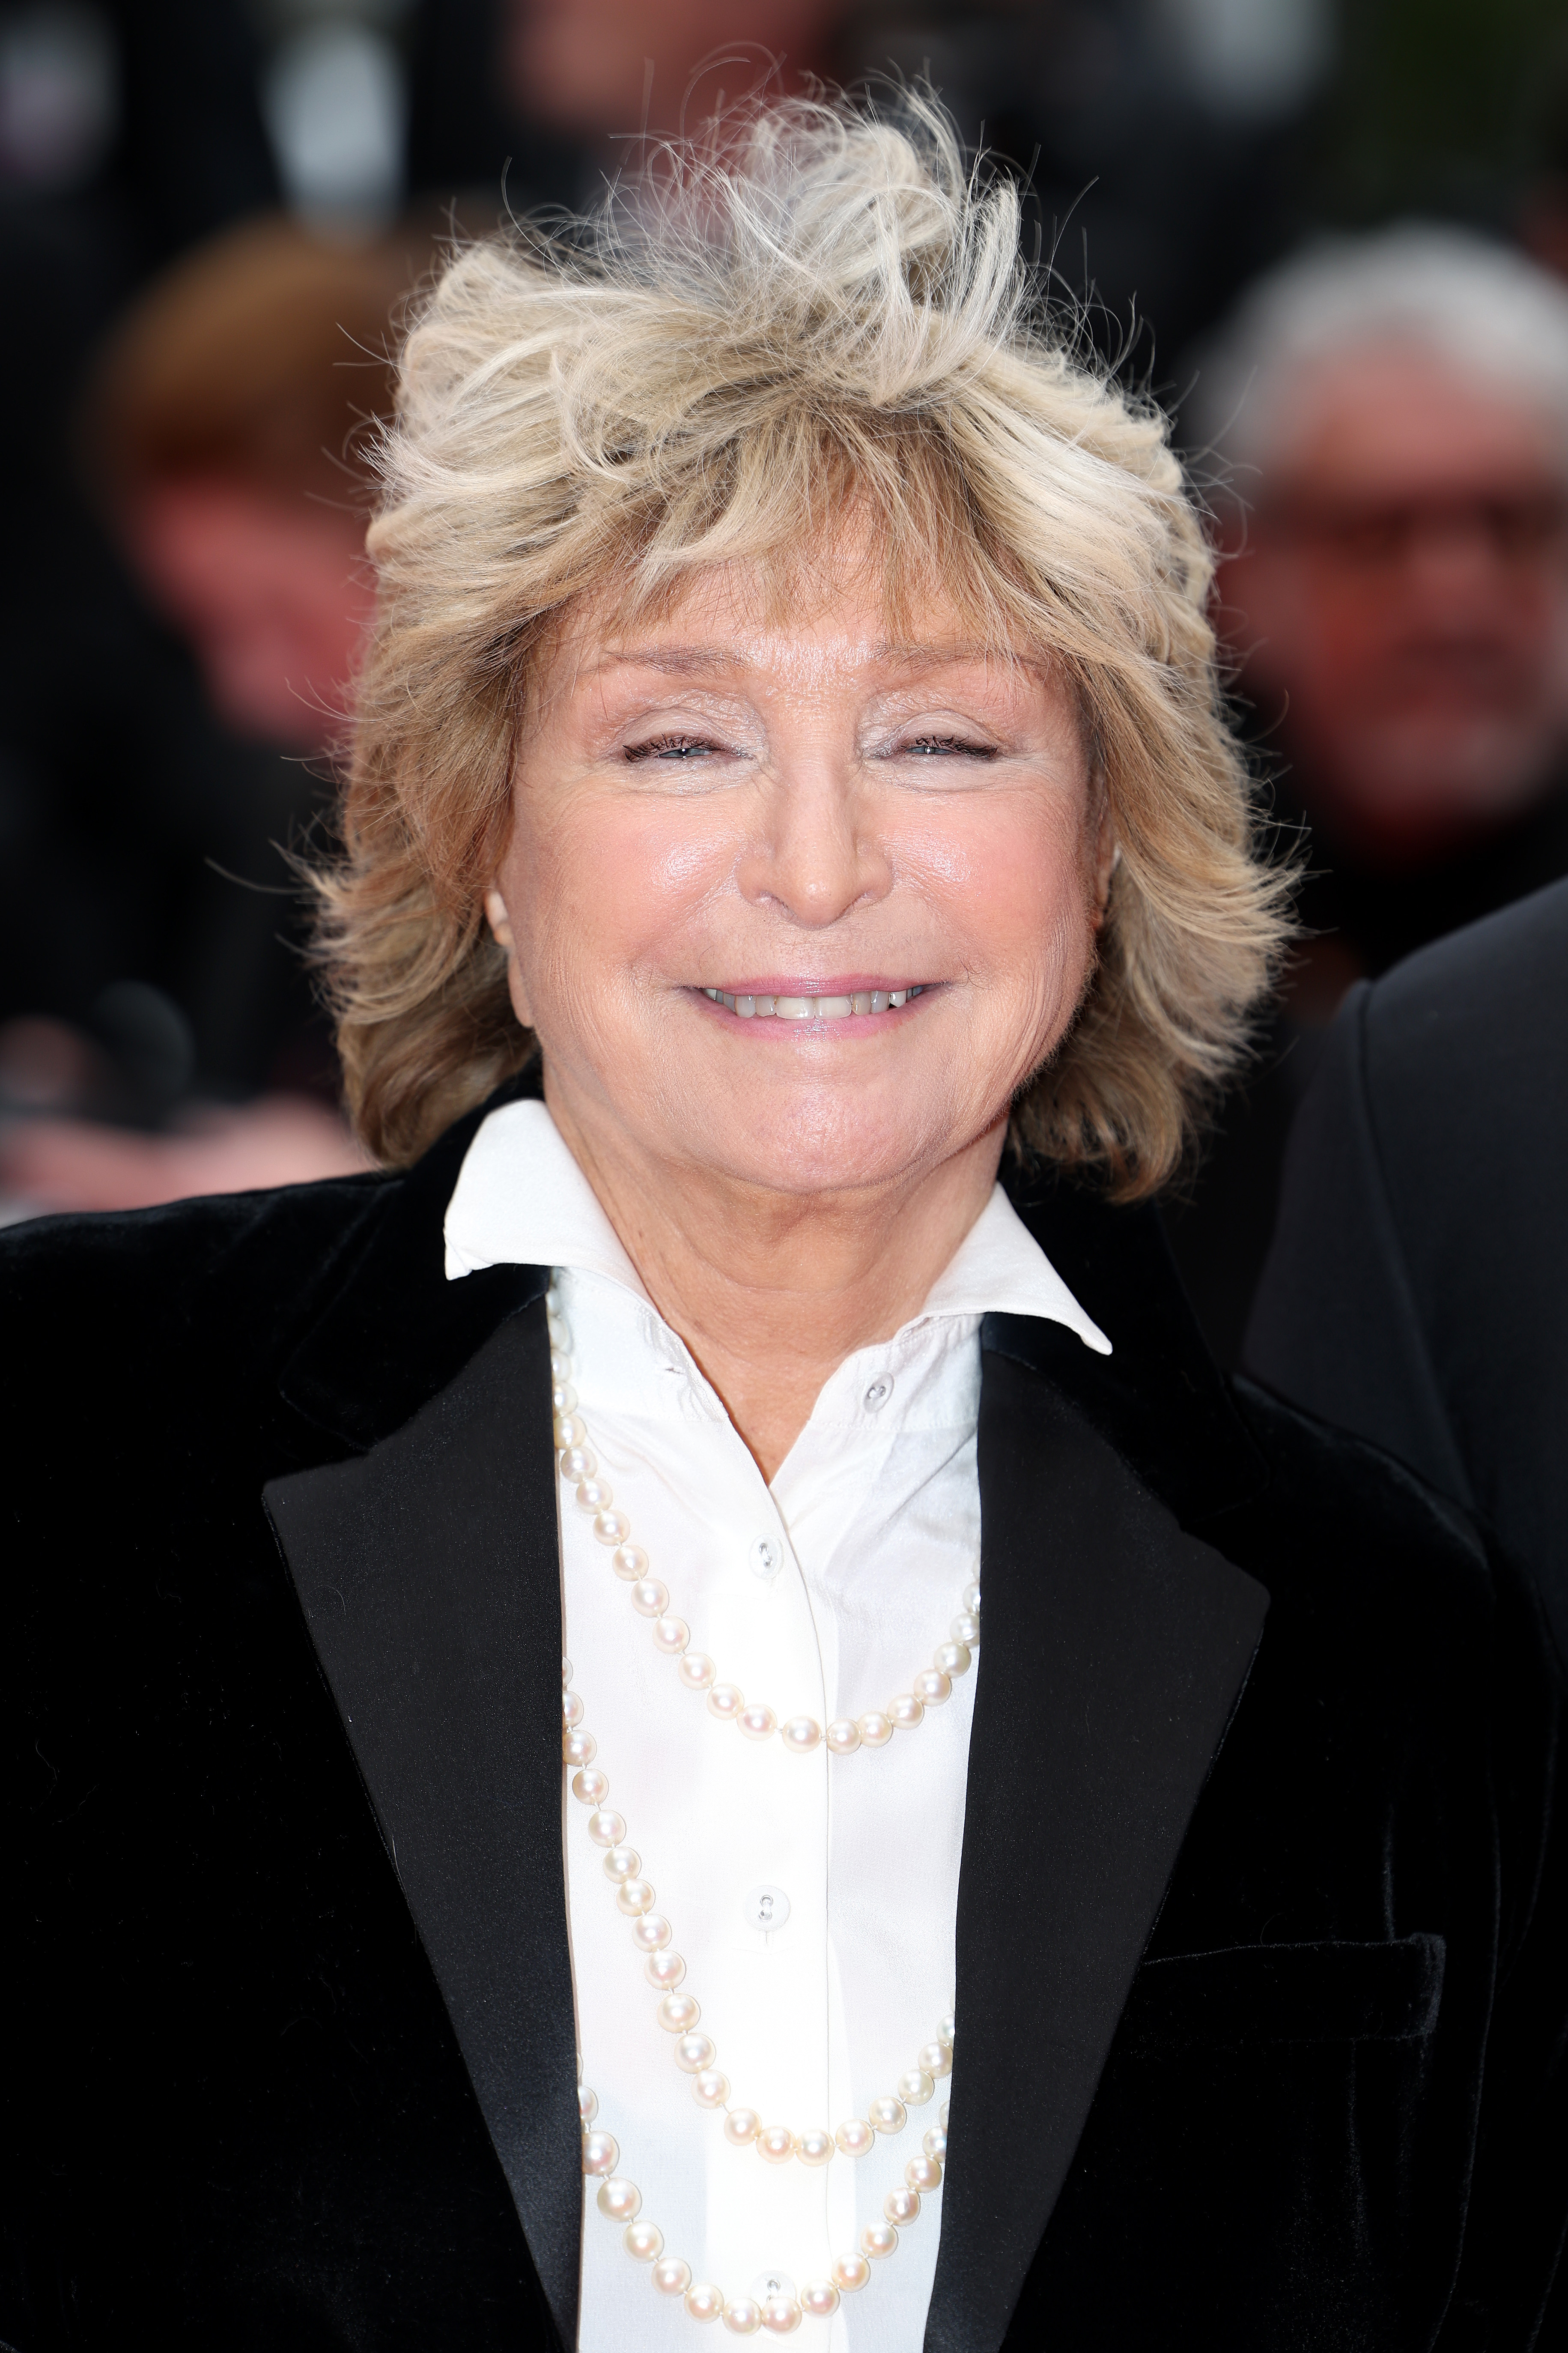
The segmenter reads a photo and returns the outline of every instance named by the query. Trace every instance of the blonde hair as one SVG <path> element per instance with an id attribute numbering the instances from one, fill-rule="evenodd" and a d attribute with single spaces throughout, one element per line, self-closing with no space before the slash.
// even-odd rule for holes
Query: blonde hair
<path id="1" fill-rule="evenodd" d="M 1203 1099 L 1233 1069 L 1283 931 L 1284 878 L 1253 856 L 1247 775 L 1223 714 L 1207 606 L 1212 558 L 1159 414 L 1076 356 L 1019 259 L 1016 192 L 972 178 L 941 110 L 911 96 L 891 119 L 805 100 L 765 111 L 702 155 L 679 154 L 574 235 L 524 231 L 458 252 L 422 301 L 404 343 L 395 425 L 379 452 L 385 494 L 367 543 L 380 578 L 379 613 L 357 687 L 341 861 L 315 878 L 350 1106 L 363 1140 L 384 1162 L 404 1163 L 526 1062 L 533 1040 L 516 1022 L 480 903 L 506 846 L 519 731 L 540 647 L 571 606 L 614 580 L 628 600 L 666 597 L 699 567 L 733 561 L 787 566 L 792 548 L 830 545 L 847 500 L 875 526 L 896 596 L 936 580 L 1004 648 L 1047 658 L 1077 695 L 1121 850 L 1092 980 L 1070 1031 L 1015 1105 L 1015 1136 L 1060 1163 L 1097 1170 L 1121 1198 L 1149 1191 L 1174 1168 Z"/>

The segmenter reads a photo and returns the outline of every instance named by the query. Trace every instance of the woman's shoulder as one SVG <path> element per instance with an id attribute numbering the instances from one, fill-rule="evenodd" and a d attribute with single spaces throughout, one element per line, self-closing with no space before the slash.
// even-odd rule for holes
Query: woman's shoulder
<path id="1" fill-rule="evenodd" d="M 161 1385 L 178 1365 L 212 1381 L 227 1360 L 264 1361 L 307 1320 L 358 1234 L 389 1189 L 389 1180 L 369 1174 L 256 1192 L 191 1199 L 136 1211 L 52 1216 L 24 1221 L 0 1233 L 0 1309 L 7 1331 L 7 1366 L 19 1399 L 37 1398 L 65 1384 L 85 1395 L 110 1380 L 118 1386 Z"/>

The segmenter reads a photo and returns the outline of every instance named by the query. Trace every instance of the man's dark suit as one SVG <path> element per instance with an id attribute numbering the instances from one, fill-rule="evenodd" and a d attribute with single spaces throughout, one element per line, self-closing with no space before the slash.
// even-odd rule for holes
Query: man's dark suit
<path id="1" fill-rule="evenodd" d="M 1568 1658 L 1568 881 L 1546 890 L 1414 955 L 1378 983 L 1356 990 L 1339 1018 L 1292 1134 L 1279 1219 L 1246 1341 L 1247 1368 L 1278 1392 L 1384 1446 L 1484 1520 L 1537 1577 L 1563 1656 Z"/>
<path id="2" fill-rule="evenodd" d="M 8 2117 L 0 2179 L 0 2337 L 22 2353 L 154 2344 L 174 2353 L 542 2353 L 574 2342 L 581 2211 L 571 1978 L 561 1853 L 558 1560 L 543 1269 L 509 1266 L 447 1283 L 440 1229 L 472 1118 L 405 1176 L 20 1229 L 5 1241 L 8 1554 L 5 1871 Z M 941 2231 L 927 2353 L 1526 2353 L 1550 2286 L 1568 2203 L 1562 2025 L 1568 1999 L 1568 1891 L 1556 1690 L 1529 1592 L 1451 1511 L 1369 1451 L 1216 1374 L 1190 1321 L 1151 1210 L 1118 1210 L 1026 1170 L 1010 1179 L 1020 1212 L 1116 1349 L 1103 1360 L 1054 1324 L 994 1315 L 984 1326 L 979 1453 L 984 1601 L 957 1922 L 957 2042 L 947 2180 L 917 2227 Z"/>

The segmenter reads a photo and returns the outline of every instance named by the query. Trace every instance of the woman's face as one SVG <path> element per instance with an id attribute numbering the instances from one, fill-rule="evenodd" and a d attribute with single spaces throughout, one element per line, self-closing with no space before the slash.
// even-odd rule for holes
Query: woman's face
<path id="1" fill-rule="evenodd" d="M 731 570 L 702 576 L 661 619 L 624 629 L 609 606 L 586 610 L 543 665 L 517 766 L 513 832 L 487 907 L 510 957 L 513 1004 L 542 1040 L 549 1100 L 578 1129 L 672 1165 L 798 1197 L 910 1181 L 999 1126 L 1016 1091 L 1059 1040 L 1088 984 L 1110 844 L 1070 699 L 1042 668 L 985 658 L 942 600 L 916 610 L 903 643 L 888 642 L 879 581 L 778 620 L 754 575 Z"/>

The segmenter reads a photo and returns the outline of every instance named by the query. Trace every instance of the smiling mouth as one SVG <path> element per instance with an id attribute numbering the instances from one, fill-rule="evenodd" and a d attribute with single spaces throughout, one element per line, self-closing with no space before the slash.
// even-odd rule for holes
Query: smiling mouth
<path id="1" fill-rule="evenodd" d="M 743 1018 L 766 1018 L 800 1021 L 840 1019 L 896 1010 L 922 994 L 926 984 L 901 989 L 858 991 L 854 994 L 814 997 L 736 994 L 705 987 L 701 994 Z"/>

